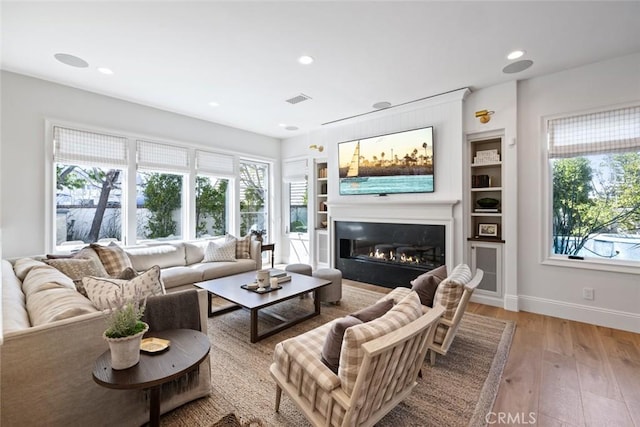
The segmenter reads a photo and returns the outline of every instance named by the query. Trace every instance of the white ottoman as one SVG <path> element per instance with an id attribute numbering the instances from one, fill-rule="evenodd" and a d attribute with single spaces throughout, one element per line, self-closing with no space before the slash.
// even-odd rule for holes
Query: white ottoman
<path id="1" fill-rule="evenodd" d="M 339 305 L 342 295 L 342 275 L 340 270 L 329 268 L 325 268 L 323 269 L 319 269 L 313 272 L 313 277 L 329 280 L 333 283 L 320 289 L 318 293 L 321 302 L 330 302 Z"/>

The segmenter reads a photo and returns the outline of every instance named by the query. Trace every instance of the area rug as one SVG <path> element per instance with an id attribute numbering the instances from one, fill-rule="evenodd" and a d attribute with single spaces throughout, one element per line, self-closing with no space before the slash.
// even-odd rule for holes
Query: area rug
<path id="1" fill-rule="evenodd" d="M 310 425 L 284 393 L 279 413 L 274 412 L 275 384 L 268 373 L 275 345 L 280 341 L 307 331 L 337 317 L 346 315 L 376 302 L 383 294 L 351 286 L 344 286 L 342 303 L 338 306 L 323 305 L 321 315 L 253 344 L 249 341 L 249 313 L 243 309 L 208 319 L 208 333 L 211 341 L 212 395 L 183 406 L 163 416 L 161 422 L 163 426 L 211 426 L 227 414 L 234 413 L 242 423 L 257 419 L 266 426 L 296 427 Z M 491 409 L 497 393 L 500 379 L 508 354 L 515 326 L 513 322 L 467 313 L 462 320 L 456 337 L 447 356 L 438 356 L 433 368 L 426 360 L 422 367 L 423 374 L 412 394 L 379 422 L 376 426 L 485 426 L 485 416 Z M 313 301 L 309 298 L 295 300 L 274 306 L 273 310 L 282 314 L 291 314 L 300 310 L 312 310 Z M 271 323 L 270 317 L 261 320 L 261 325 Z"/>

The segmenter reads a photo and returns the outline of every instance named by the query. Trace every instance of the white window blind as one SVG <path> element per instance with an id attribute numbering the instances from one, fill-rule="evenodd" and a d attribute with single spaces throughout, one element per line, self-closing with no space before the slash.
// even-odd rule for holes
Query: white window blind
<path id="1" fill-rule="evenodd" d="M 56 163 L 66 163 L 73 164 L 80 163 L 101 166 L 126 166 L 128 163 L 128 144 L 126 138 L 109 135 L 54 126 L 53 130 L 54 144 L 54 158 Z"/>
<path id="2" fill-rule="evenodd" d="M 640 105 L 626 108 L 548 120 L 548 131 L 549 157 L 553 158 L 574 157 L 574 156 L 631 151 L 640 149 Z"/>
<path id="3" fill-rule="evenodd" d="M 229 155 L 198 150 L 196 152 L 196 167 L 199 172 L 208 173 L 224 177 L 234 177 L 234 156 Z"/>
<path id="4" fill-rule="evenodd" d="M 164 171 L 185 172 L 189 172 L 189 160 L 188 149 L 184 147 L 180 147 L 161 143 L 138 140 L 137 143 L 138 167 L 150 169 L 156 169 Z"/>
<path id="5" fill-rule="evenodd" d="M 285 161 L 283 165 L 283 181 L 287 182 L 302 181 L 306 180 L 307 172 L 307 159 L 300 159 L 302 160 Z"/>

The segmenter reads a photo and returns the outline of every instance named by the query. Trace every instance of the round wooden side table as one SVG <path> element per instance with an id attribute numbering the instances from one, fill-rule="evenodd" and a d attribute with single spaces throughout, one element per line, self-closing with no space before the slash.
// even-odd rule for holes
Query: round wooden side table
<path id="1" fill-rule="evenodd" d="M 111 355 L 109 349 L 96 359 L 93 371 L 93 378 L 96 383 L 107 388 L 126 390 L 135 389 L 150 389 L 150 426 L 158 426 L 160 419 L 160 393 L 162 385 L 193 370 L 208 356 L 210 349 L 210 343 L 208 337 L 200 331 L 185 329 L 175 329 L 149 333 L 146 335 L 170 340 L 170 345 L 168 349 L 158 354 L 151 354 L 141 353 L 139 363 L 131 368 L 120 370 L 112 370 L 111 365 Z"/>

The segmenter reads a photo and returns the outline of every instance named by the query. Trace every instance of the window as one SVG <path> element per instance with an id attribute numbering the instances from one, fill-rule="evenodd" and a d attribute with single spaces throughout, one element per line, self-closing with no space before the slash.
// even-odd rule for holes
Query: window
<path id="1" fill-rule="evenodd" d="M 548 152 L 551 175 L 551 254 L 557 256 L 574 256 L 594 260 L 640 262 L 640 105 L 612 110 L 548 120 Z"/>
<path id="2" fill-rule="evenodd" d="M 55 186 L 56 190 L 55 205 L 55 247 L 90 243 L 107 240 L 122 241 L 122 209 L 123 201 L 122 194 L 123 170 L 128 162 L 127 140 L 121 137 L 54 126 L 53 130 L 54 148 Z"/>
<path id="3" fill-rule="evenodd" d="M 230 215 L 230 181 L 234 175 L 234 160 L 232 156 L 225 154 L 196 150 L 196 167 L 198 174 L 196 178 L 196 211 L 195 215 L 196 227 L 196 237 L 214 236 L 226 234 L 230 229 L 229 219 Z"/>
<path id="4" fill-rule="evenodd" d="M 289 227 L 290 232 L 295 233 L 307 233 L 308 213 L 307 207 L 308 197 L 307 179 L 303 181 L 297 181 L 289 183 L 289 216 L 290 220 Z"/>
<path id="5" fill-rule="evenodd" d="M 185 233 L 183 229 L 184 219 L 183 215 L 185 176 L 189 171 L 189 157 L 187 148 L 146 141 L 137 141 L 138 169 L 136 185 L 137 191 L 136 203 L 137 207 L 136 215 L 137 221 L 136 233 L 138 241 L 149 239 L 153 240 L 162 239 L 174 240 L 181 239 Z"/>
<path id="6" fill-rule="evenodd" d="M 244 236 L 253 230 L 267 230 L 263 241 L 269 241 L 268 218 L 268 189 L 269 165 L 265 163 L 244 161 L 241 161 L 239 174 L 240 184 L 240 234 Z"/>
<path id="7" fill-rule="evenodd" d="M 269 164 L 257 161 L 240 161 L 237 155 L 206 151 L 175 143 L 156 142 L 108 131 L 82 130 L 77 127 L 55 123 L 47 126 L 51 136 L 48 146 L 53 160 L 47 164 L 48 185 L 52 196 L 48 208 L 47 251 L 67 252 L 88 243 L 116 241 L 120 244 L 131 244 L 142 241 L 187 239 L 241 232 L 244 236 L 252 230 L 267 230 L 269 222 Z"/>

